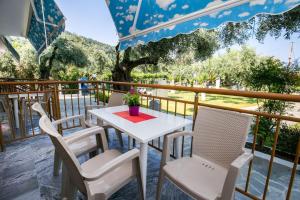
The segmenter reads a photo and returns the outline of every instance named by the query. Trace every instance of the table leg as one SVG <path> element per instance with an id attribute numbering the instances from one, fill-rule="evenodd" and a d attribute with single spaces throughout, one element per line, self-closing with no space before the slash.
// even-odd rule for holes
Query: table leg
<path id="1" fill-rule="evenodd" d="M 148 148 L 148 144 L 146 143 L 140 143 L 140 162 L 141 170 L 142 182 L 144 195 L 144 199 L 146 199 L 146 191 L 147 175 L 147 164 Z"/>
<path id="2" fill-rule="evenodd" d="M 180 158 L 181 156 L 181 144 L 182 138 L 180 137 L 173 139 L 175 140 L 174 144 L 175 146 L 175 148 L 174 151 L 175 149 L 174 156 L 175 154 L 176 158 Z"/>
<path id="3" fill-rule="evenodd" d="M 133 140 L 129 135 L 128 137 L 128 150 L 132 149 L 133 141 Z"/>
<path id="4" fill-rule="evenodd" d="M 13 98 L 14 112 L 15 120 L 16 128 L 19 128 L 19 117 L 18 110 L 19 112 L 18 103 L 18 99 L 17 98 Z"/>

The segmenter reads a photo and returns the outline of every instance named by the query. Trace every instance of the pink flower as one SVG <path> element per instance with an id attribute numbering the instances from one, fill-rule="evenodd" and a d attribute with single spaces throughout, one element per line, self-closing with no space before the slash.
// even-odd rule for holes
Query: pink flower
<path id="1" fill-rule="evenodd" d="M 133 87 L 131 87 L 131 89 L 129 91 L 130 94 L 135 94 L 135 91 Z"/>

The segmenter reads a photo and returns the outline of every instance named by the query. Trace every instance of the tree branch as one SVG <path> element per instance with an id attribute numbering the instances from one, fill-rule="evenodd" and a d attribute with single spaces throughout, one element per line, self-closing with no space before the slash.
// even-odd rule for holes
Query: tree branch
<path id="1" fill-rule="evenodd" d="M 137 60 L 131 61 L 127 61 L 126 64 L 124 63 L 128 69 L 129 70 L 131 70 L 136 67 L 143 64 L 148 64 L 157 65 L 158 63 L 158 59 L 154 59 L 150 57 L 145 57 L 141 58 Z"/>

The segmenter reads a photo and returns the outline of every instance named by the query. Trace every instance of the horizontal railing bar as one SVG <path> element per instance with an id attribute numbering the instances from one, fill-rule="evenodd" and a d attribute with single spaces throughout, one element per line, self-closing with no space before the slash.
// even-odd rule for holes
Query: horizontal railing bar
<path id="1" fill-rule="evenodd" d="M 181 100 L 175 99 L 168 97 L 153 96 L 152 95 L 140 94 L 142 96 L 152 98 L 164 100 L 167 100 L 177 102 L 189 104 L 194 105 L 194 102 L 185 100 Z"/>
<path id="2" fill-rule="evenodd" d="M 230 90 L 224 89 L 204 88 L 191 87 L 181 86 L 161 85 L 155 84 L 142 84 L 136 83 L 116 82 L 102 81 L 103 83 L 107 83 L 117 85 L 123 85 L 141 87 L 147 87 L 152 88 L 165 89 L 183 91 L 188 91 L 198 93 L 221 94 L 220 95 L 240 96 L 245 97 L 260 98 L 265 99 L 280 100 L 287 101 L 300 102 L 300 95 L 285 94 L 275 93 L 260 92 L 248 91 L 244 91 Z"/>
<path id="3" fill-rule="evenodd" d="M 229 107 L 214 105 L 212 104 L 198 103 L 199 106 L 203 106 L 208 107 L 219 109 L 234 111 L 242 113 L 246 113 L 249 114 L 262 116 L 270 118 L 274 118 L 283 120 L 296 122 L 300 122 L 300 118 L 293 117 L 291 116 L 284 116 L 278 115 L 255 111 Z M 180 100 L 176 99 L 177 100 L 167 97 L 163 97 L 141 94 L 141 96 L 158 99 L 173 101 L 175 102 L 176 101 L 181 103 L 185 103 L 191 105 L 195 104 L 194 103 L 193 101 Z M 17 92 L 10 92 L 0 93 L 0 95 L 19 94 L 24 94 L 43 93 L 52 92 L 55 90 L 45 90 L 43 91 L 37 91 Z M 78 89 L 64 89 L 62 90 L 58 90 L 61 91 L 81 91 Z M 86 89 L 89 90 L 95 90 L 93 89 Z"/>
<path id="4" fill-rule="evenodd" d="M 198 105 L 206 107 L 214 108 L 219 109 L 233 111 L 243 113 L 254 115 L 265 116 L 263 117 L 278 119 L 289 121 L 298 122 L 300 122 L 300 118 L 293 117 L 289 116 L 283 116 L 279 115 L 271 114 L 264 112 L 254 111 L 250 110 L 246 110 L 237 108 L 233 108 L 229 107 L 215 105 L 202 103 L 198 103 Z"/>
<path id="5" fill-rule="evenodd" d="M 244 195 L 254 200 L 261 200 L 261 199 L 250 193 L 246 192 L 240 188 L 236 187 L 236 191 L 239 192 Z"/>
<path id="6" fill-rule="evenodd" d="M 25 140 L 39 135 L 46 135 L 44 134 L 40 132 L 41 133 L 38 133 L 34 135 L 27 135 L 23 137 L 17 137 L 17 138 L 5 141 L 5 145 L 13 143 L 13 142 Z"/>
<path id="7" fill-rule="evenodd" d="M 30 91 L 16 92 L 0 92 L 0 95 L 7 95 L 18 94 L 16 95 L 23 94 L 28 94 L 43 93 L 53 92 L 56 90 L 52 89 L 54 90 L 49 90 L 35 91 Z"/>
<path id="8" fill-rule="evenodd" d="M 23 83 L 15 82 L 0 82 L 0 86 L 3 85 L 12 85 L 35 84 L 71 84 L 88 83 L 92 84 L 103 83 L 115 85 L 121 85 L 141 87 L 152 88 L 163 89 L 183 91 L 186 91 L 198 93 L 205 93 L 212 94 L 227 95 L 234 96 L 247 97 L 265 99 L 279 100 L 296 102 L 300 102 L 300 95 L 287 94 L 273 93 L 262 92 L 248 91 L 241 91 L 225 89 L 205 88 L 192 87 L 180 86 L 167 85 L 149 84 L 132 83 L 124 82 L 99 81 L 36 81 L 34 82 L 21 82 Z"/>

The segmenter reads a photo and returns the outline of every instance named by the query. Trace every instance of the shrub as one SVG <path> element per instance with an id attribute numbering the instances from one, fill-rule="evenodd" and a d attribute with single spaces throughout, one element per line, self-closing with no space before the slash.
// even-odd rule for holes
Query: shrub
<path id="1" fill-rule="evenodd" d="M 103 102 L 103 98 L 105 98 L 105 102 L 108 103 L 109 97 L 105 92 L 105 97 L 104 97 L 102 92 L 99 92 L 98 97 L 99 95 L 99 101 Z"/>
<path id="2" fill-rule="evenodd" d="M 297 125 L 288 126 L 288 125 L 284 123 L 281 128 L 280 131 L 279 138 L 278 136 L 277 150 L 278 150 L 291 154 L 295 154 L 296 152 L 297 144 L 300 137 L 300 126 L 299 124 Z"/>

